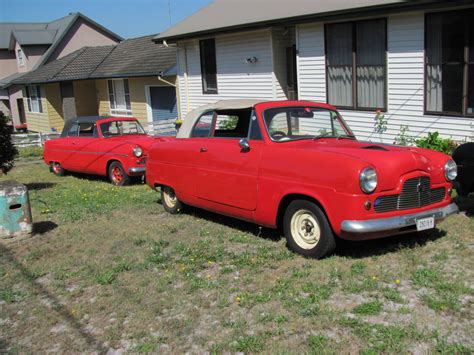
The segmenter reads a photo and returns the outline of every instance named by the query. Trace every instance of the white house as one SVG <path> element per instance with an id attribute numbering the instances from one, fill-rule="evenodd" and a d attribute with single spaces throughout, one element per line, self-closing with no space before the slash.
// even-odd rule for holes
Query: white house
<path id="1" fill-rule="evenodd" d="M 268 100 L 299 99 L 326 102 L 338 108 L 359 139 L 392 142 L 404 125 L 409 127 L 408 134 L 415 137 L 425 136 L 429 132 L 437 131 L 456 140 L 474 140 L 474 20 L 474 1 L 340 0 L 311 1 L 307 0 L 217 0 L 156 37 L 155 42 L 178 43 L 178 74 L 181 117 L 195 107 L 222 99 L 239 98 L 260 98 Z M 381 110 L 388 120 L 388 130 L 382 134 L 374 132 L 374 118 L 376 110 Z"/>

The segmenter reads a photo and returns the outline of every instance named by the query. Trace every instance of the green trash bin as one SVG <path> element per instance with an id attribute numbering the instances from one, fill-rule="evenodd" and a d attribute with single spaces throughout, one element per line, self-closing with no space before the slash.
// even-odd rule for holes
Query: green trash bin
<path id="1" fill-rule="evenodd" d="M 14 181 L 6 181 L 0 182 L 0 238 L 12 238 L 32 233 L 32 218 L 27 187 Z"/>

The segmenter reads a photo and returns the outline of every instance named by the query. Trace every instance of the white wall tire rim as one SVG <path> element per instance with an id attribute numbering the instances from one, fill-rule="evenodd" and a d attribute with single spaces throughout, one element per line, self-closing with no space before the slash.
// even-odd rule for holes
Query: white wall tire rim
<path id="1" fill-rule="evenodd" d="M 300 247 L 307 250 L 315 248 L 319 241 L 321 236 L 321 230 L 318 222 L 314 214 L 310 210 L 302 209 L 295 212 L 291 218 L 290 224 L 291 234 L 294 240 L 297 244 Z"/>
<path id="2" fill-rule="evenodd" d="M 170 188 L 165 188 L 164 193 L 164 201 L 167 206 L 171 208 L 173 208 L 176 206 L 177 202 L 177 198 L 174 192 L 175 191 Z"/>

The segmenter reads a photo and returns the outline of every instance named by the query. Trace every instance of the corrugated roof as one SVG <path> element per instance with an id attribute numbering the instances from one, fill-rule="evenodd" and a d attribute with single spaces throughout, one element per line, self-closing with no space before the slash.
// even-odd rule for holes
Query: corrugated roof
<path id="1" fill-rule="evenodd" d="M 356 10 L 388 7 L 396 5 L 412 5 L 418 3 L 432 3 L 441 1 L 417 0 L 303 0 L 215 0 L 210 4 L 157 36 L 154 40 L 174 40 L 203 34 L 259 25 L 284 20 L 294 20 L 319 15 L 319 16 Z"/>
<path id="2" fill-rule="evenodd" d="M 11 83 L 18 84 L 32 84 L 91 79 L 115 77 L 125 77 L 157 75 L 161 72 L 165 72 L 176 65 L 176 47 L 166 47 L 153 43 L 152 38 L 156 35 L 151 35 L 127 40 L 116 45 L 93 47 L 84 47 L 62 58 L 55 60 L 32 71 L 26 73 Z"/>

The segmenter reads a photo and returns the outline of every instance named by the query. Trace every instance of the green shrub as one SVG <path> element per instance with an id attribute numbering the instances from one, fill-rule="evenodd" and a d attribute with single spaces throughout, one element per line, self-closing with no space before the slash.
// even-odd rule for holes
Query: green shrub
<path id="1" fill-rule="evenodd" d="M 417 147 L 431 149 L 437 151 L 442 152 L 446 154 L 451 155 L 457 145 L 455 142 L 450 139 L 440 137 L 437 131 L 433 133 L 429 132 L 427 137 L 416 140 Z"/>
<path id="2" fill-rule="evenodd" d="M 14 159 L 18 153 L 16 148 L 13 144 L 11 140 L 11 127 L 8 123 L 7 117 L 0 111 L 0 172 L 5 174 L 13 168 L 14 164 Z"/>

